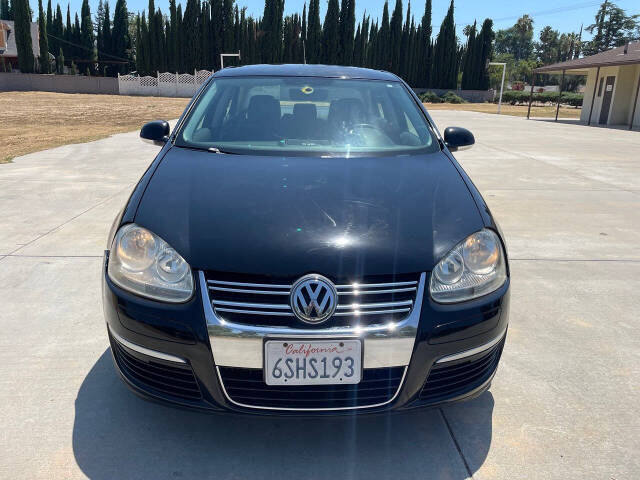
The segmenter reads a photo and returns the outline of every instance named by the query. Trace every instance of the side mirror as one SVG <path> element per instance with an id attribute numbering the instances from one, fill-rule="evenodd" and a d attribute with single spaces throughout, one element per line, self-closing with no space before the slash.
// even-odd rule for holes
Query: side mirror
<path id="1" fill-rule="evenodd" d="M 146 123 L 142 128 L 140 132 L 140 138 L 144 141 L 159 146 L 163 146 L 167 142 L 170 131 L 170 127 L 168 122 L 161 120 Z"/>
<path id="2" fill-rule="evenodd" d="M 454 151 L 470 148 L 475 143 L 475 139 L 472 133 L 467 129 L 459 127 L 447 127 L 444 132 L 444 140 L 449 150 Z"/>

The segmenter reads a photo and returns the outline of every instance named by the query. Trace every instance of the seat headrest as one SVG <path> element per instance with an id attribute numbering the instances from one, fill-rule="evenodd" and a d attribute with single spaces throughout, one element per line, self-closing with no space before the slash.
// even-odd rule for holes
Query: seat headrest
<path id="1" fill-rule="evenodd" d="M 281 115 L 280 106 L 279 102 L 271 95 L 255 95 L 250 98 L 248 111 L 247 114 L 247 118 L 252 121 L 269 122 L 273 122 L 279 120 Z"/>
<path id="2" fill-rule="evenodd" d="M 347 121 L 356 122 L 364 120 L 364 113 L 365 111 L 363 103 L 359 98 L 343 98 L 331 102 L 329 110 L 328 118 L 330 122 L 336 122 Z"/>
<path id="3" fill-rule="evenodd" d="M 293 109 L 293 114 L 295 118 L 305 121 L 313 121 L 317 119 L 317 109 L 315 104 L 311 103 L 295 103 Z"/>

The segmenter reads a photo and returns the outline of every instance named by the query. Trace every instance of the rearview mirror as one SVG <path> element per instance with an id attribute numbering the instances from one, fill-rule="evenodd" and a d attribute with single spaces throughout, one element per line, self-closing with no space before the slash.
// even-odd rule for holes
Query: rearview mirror
<path id="1" fill-rule="evenodd" d="M 450 151 L 455 151 L 470 148 L 475 143 L 475 139 L 472 133 L 467 129 L 459 127 L 447 127 L 444 132 L 444 139 L 446 144 Z"/>
<path id="2" fill-rule="evenodd" d="M 145 124 L 140 131 L 140 138 L 144 141 L 159 146 L 163 146 L 166 142 L 170 133 L 170 127 L 168 122 L 161 120 L 156 121 L 152 121 Z"/>

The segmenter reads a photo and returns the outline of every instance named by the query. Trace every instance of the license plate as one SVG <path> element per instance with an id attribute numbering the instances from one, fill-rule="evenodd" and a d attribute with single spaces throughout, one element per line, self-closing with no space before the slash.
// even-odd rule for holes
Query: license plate
<path id="1" fill-rule="evenodd" d="M 324 384 L 355 384 L 361 381 L 361 370 L 362 348 L 360 340 L 312 341 L 304 341 L 270 340 L 265 343 L 265 382 L 269 385 L 301 385 Z"/>

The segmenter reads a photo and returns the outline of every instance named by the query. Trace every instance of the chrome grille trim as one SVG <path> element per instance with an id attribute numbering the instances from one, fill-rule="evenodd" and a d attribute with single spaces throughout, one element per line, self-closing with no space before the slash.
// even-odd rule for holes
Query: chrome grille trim
<path id="1" fill-rule="evenodd" d="M 222 291 L 240 293 L 260 294 L 277 295 L 290 295 L 290 290 L 284 291 L 258 290 L 240 289 L 221 287 L 209 286 L 209 290 L 218 291 Z"/>
<path id="2" fill-rule="evenodd" d="M 324 328 L 310 328 L 286 326 L 270 326 L 253 325 L 225 320 L 220 314 L 216 314 L 210 298 L 207 280 L 203 271 L 198 271 L 199 288 L 206 319 L 209 338 L 215 365 L 248 368 L 263 368 L 263 340 L 270 338 L 298 338 L 303 339 L 360 338 L 363 342 L 363 368 L 376 368 L 408 365 L 412 354 L 426 288 L 426 273 L 419 274 L 419 280 L 413 308 L 402 320 L 389 322 L 378 322 L 370 325 L 328 326 Z"/>
<path id="3" fill-rule="evenodd" d="M 355 296 L 360 295 L 364 295 L 390 293 L 396 293 L 416 291 L 416 287 L 411 287 L 409 288 L 386 289 L 384 290 L 366 290 L 364 291 L 359 289 L 348 291 L 338 291 L 338 295 L 353 295 Z"/>
<path id="4" fill-rule="evenodd" d="M 413 286 L 417 285 L 418 281 L 407 281 L 405 282 L 382 283 L 370 284 L 354 284 L 336 285 L 336 289 L 349 289 L 347 288 L 356 289 L 378 288 L 385 287 L 393 287 L 406 286 L 413 285 Z"/>
<path id="5" fill-rule="evenodd" d="M 273 316 L 294 317 L 288 299 L 282 299 L 282 303 L 251 301 L 240 301 L 220 300 L 216 299 L 216 292 L 226 292 L 236 294 L 276 296 L 270 300 L 281 301 L 282 296 L 289 296 L 293 285 L 281 284 L 239 282 L 211 279 L 207 279 L 205 283 L 209 292 L 213 309 L 224 317 L 224 313 L 243 314 L 250 316 Z M 414 306 L 414 299 L 410 300 L 362 303 L 352 302 L 338 303 L 334 316 L 339 317 L 351 316 L 355 319 L 364 316 L 389 314 L 387 315 L 409 314 Z M 374 283 L 357 283 L 336 285 L 338 295 L 343 298 L 347 296 L 356 297 L 363 295 L 391 294 L 400 293 L 417 292 L 418 286 L 418 281 L 402 281 L 398 282 Z"/>
<path id="6" fill-rule="evenodd" d="M 242 313 L 253 315 L 289 316 L 293 316 L 293 312 L 275 311 L 271 311 L 249 310 L 238 309 L 224 308 L 216 307 L 216 312 Z"/>

